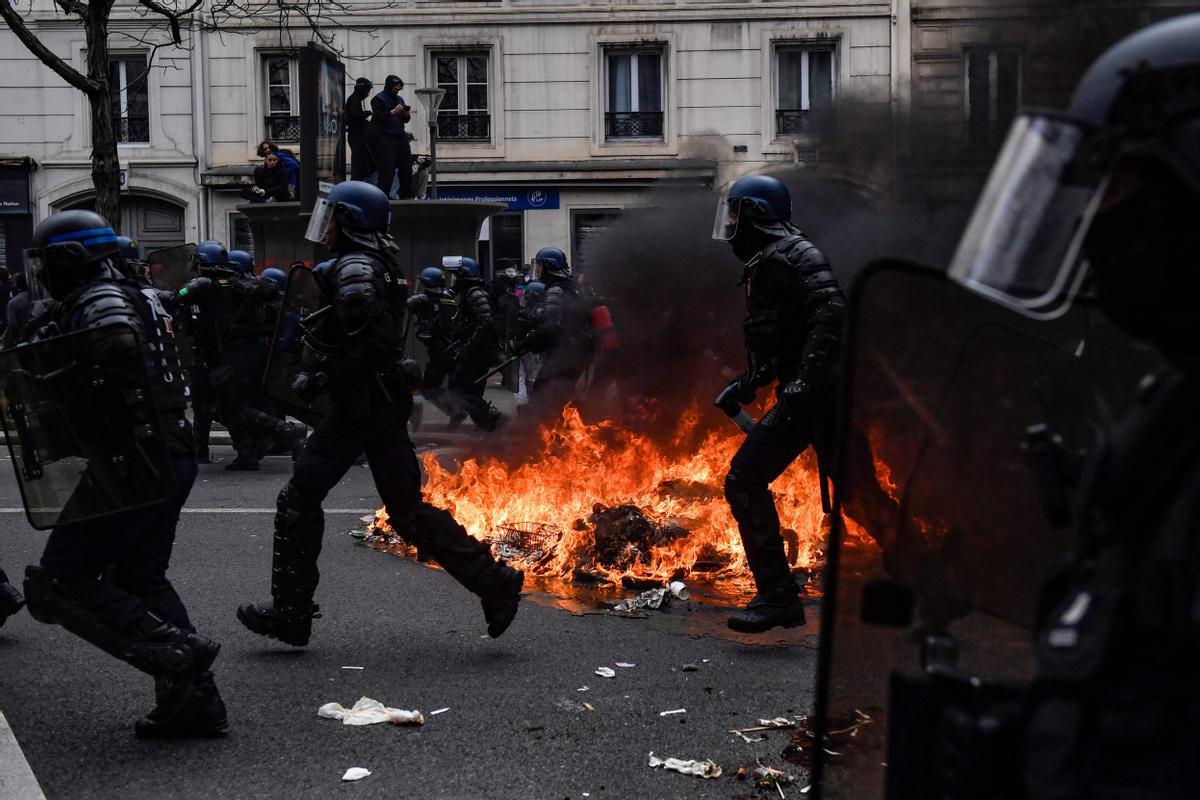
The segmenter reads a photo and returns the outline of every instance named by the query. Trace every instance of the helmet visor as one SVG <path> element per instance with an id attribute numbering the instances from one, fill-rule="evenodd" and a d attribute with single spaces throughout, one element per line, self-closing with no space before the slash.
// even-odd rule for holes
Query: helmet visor
<path id="1" fill-rule="evenodd" d="M 326 198 L 321 197 L 317 199 L 312 211 L 308 226 L 305 233 L 305 239 L 311 242 L 319 244 L 324 243 L 325 232 L 334 211 L 334 204 L 329 203 Z"/>
<path id="2" fill-rule="evenodd" d="M 713 240 L 728 241 L 732 239 L 736 233 L 739 215 L 740 205 L 736 199 L 729 198 L 727 191 L 720 196 L 717 204 L 712 235 Z"/>
<path id="3" fill-rule="evenodd" d="M 1108 177 L 1099 170 L 1083 168 L 1086 130 L 1070 120 L 1039 115 L 1022 115 L 1015 122 L 950 265 L 949 276 L 971 290 L 1034 319 L 1052 319 L 1067 311 L 1087 269 L 1080 250 L 1104 192 Z"/>
<path id="4" fill-rule="evenodd" d="M 543 259 L 532 259 L 528 273 L 528 282 L 539 281 L 544 281 L 547 274 L 547 262 Z"/>

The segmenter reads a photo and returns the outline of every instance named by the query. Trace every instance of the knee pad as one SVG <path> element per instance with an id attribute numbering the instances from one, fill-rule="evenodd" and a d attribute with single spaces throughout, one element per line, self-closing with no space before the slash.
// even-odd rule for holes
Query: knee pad
<path id="1" fill-rule="evenodd" d="M 754 487 L 749 484 L 734 471 L 730 471 L 726 476 L 724 483 L 724 494 L 732 513 L 735 518 L 750 511 L 753 504 Z"/>

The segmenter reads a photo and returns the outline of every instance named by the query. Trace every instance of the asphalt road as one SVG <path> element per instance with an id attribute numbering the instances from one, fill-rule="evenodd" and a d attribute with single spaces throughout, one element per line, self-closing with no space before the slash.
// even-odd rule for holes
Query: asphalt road
<path id="1" fill-rule="evenodd" d="M 200 630 L 224 644 L 214 671 L 230 713 L 231 733 L 222 739 L 158 743 L 136 740 L 130 725 L 152 705 L 151 679 L 56 627 L 40 625 L 23 612 L 0 630 L 0 706 L 47 798 L 303 798 L 327 796 L 433 798 L 576 798 L 773 797 L 734 777 L 738 767 L 763 763 L 798 771 L 780 758 L 788 733 L 772 731 L 764 742 L 747 743 L 727 730 L 756 724 L 759 718 L 803 714 L 811 706 L 815 626 L 753 645 L 716 636 L 720 610 L 691 604 L 642 620 L 566 612 L 541 598 L 527 598 L 513 627 L 500 640 L 487 640 L 478 601 L 442 572 L 358 545 L 347 533 L 377 502 L 367 468 L 353 468 L 325 506 L 346 511 L 328 514 L 318 599 L 324 613 L 307 648 L 299 650 L 258 638 L 241 627 L 233 614 L 238 603 L 268 598 L 273 499 L 291 471 L 287 458 L 270 458 L 260 473 L 227 473 L 218 465 L 204 466 L 179 528 L 171 576 Z M 350 726 L 316 717 L 317 707 L 333 700 L 349 707 L 362 695 L 427 714 L 423 727 Z M 0 561 L 12 575 L 38 559 L 45 536 L 29 529 L 20 513 L 0 512 Z M 726 777 L 710 780 L 648 768 L 649 752 L 660 756 L 716 760 Z M 7 456 L 0 465 L 0 509 L 20 506 Z M 593 671 L 620 661 L 636 664 L 608 680 Z M 349 767 L 365 767 L 373 774 L 355 784 L 340 781 Z M 658 712 L 681 708 L 688 712 L 664 717 Z M 787 796 L 803 797 L 794 783 Z"/>

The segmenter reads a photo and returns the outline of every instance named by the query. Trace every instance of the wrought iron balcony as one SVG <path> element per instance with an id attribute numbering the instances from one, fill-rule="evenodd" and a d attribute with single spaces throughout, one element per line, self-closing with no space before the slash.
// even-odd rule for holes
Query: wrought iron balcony
<path id="1" fill-rule="evenodd" d="M 118 143 L 144 143 L 149 142 L 149 117 L 116 117 L 113 121 Z"/>
<path id="2" fill-rule="evenodd" d="M 832 131 L 834 118 L 832 113 L 828 111 L 777 110 L 775 115 L 776 137 L 799 134 L 812 135 L 820 135 L 827 134 Z"/>
<path id="3" fill-rule="evenodd" d="M 490 141 L 490 115 L 485 113 L 473 113 L 464 115 L 455 113 L 439 113 L 437 117 L 437 137 L 439 141 Z"/>
<path id="4" fill-rule="evenodd" d="M 662 139 L 664 129 L 663 112 L 605 112 L 605 139 L 634 138 L 649 138 Z"/>
<path id="5" fill-rule="evenodd" d="M 265 117 L 266 129 L 266 138 L 273 142 L 300 142 L 300 117 L 296 115 L 273 114 Z"/>

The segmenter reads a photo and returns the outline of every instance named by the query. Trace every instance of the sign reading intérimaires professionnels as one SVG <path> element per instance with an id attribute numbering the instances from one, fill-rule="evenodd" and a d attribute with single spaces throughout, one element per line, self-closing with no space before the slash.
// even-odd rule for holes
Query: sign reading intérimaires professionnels
<path id="1" fill-rule="evenodd" d="M 551 210 L 559 208 L 559 190 L 531 187 L 462 188 L 438 186 L 439 199 L 506 203 L 509 211 L 538 210 Z"/>

